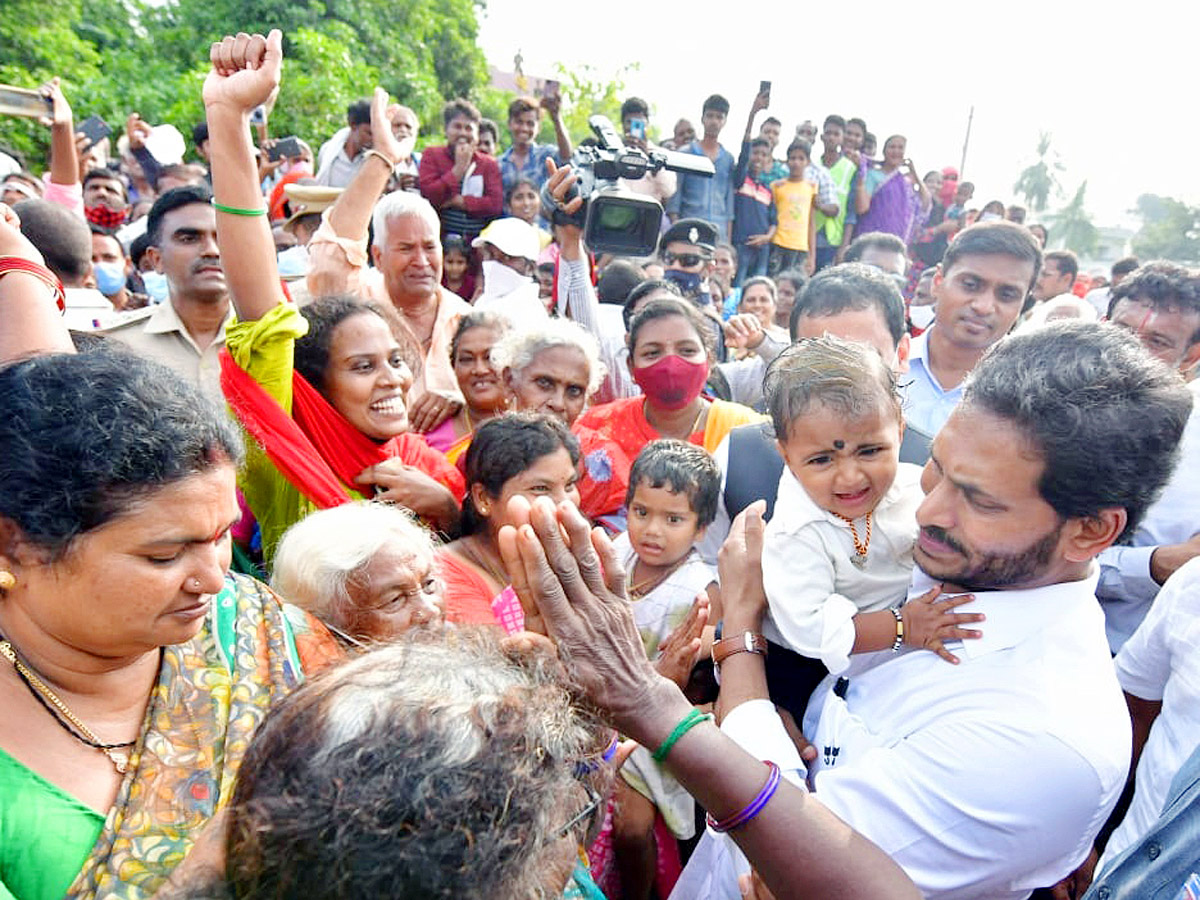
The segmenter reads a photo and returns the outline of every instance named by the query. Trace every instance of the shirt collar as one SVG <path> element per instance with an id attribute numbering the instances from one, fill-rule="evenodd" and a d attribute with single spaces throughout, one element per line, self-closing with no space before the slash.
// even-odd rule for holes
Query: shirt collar
<path id="1" fill-rule="evenodd" d="M 928 351 L 928 344 L 929 336 L 937 325 L 932 325 L 919 336 L 912 338 L 910 345 L 909 361 L 910 365 L 914 361 L 919 361 L 926 370 L 929 370 Z"/>
<path id="2" fill-rule="evenodd" d="M 1080 618 L 1099 613 L 1099 607 L 1094 598 L 1099 576 L 1098 566 L 1093 565 L 1087 577 L 1079 581 L 1062 582 L 1037 588 L 989 591 L 972 591 L 976 600 L 955 608 L 956 612 L 986 614 L 986 621 L 965 626 L 978 629 L 983 634 L 980 638 L 961 641 L 953 650 L 975 660 L 993 652 L 1016 646 L 1059 620 Z M 931 588 L 936 582 L 915 566 L 909 592 L 910 599 L 919 596 Z"/>
<path id="3" fill-rule="evenodd" d="M 154 310 L 148 318 L 142 332 L 149 334 L 162 334 L 178 332 L 190 341 L 191 337 L 169 297 L 166 301 L 155 306 Z M 225 329 L 234 318 L 235 314 L 232 303 L 230 303 L 214 343 L 223 343 L 225 336 Z"/>

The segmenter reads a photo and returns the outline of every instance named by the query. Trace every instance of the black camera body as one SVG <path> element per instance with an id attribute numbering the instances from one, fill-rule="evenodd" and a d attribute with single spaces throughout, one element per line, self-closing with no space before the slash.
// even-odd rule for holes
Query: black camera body
<path id="1" fill-rule="evenodd" d="M 578 182 L 566 196 L 564 203 L 579 195 L 586 199 L 583 208 L 573 215 L 563 213 L 544 186 L 542 193 L 543 211 L 547 218 L 558 224 L 573 224 L 582 228 L 585 243 L 593 252 L 630 256 L 649 256 L 656 252 L 663 211 L 661 204 L 648 196 L 621 189 L 616 182 L 622 178 L 635 180 L 664 169 L 713 177 L 715 169 L 707 157 L 656 149 L 647 151 L 626 145 L 605 116 L 593 115 L 588 122 L 596 136 L 596 143 L 579 147 L 572 156 L 571 165 L 578 175 Z"/>

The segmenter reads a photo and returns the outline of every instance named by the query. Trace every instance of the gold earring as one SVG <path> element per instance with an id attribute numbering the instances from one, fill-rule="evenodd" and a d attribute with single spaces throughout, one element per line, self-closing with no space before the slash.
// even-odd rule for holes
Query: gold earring
<path id="1" fill-rule="evenodd" d="M 0 570 L 0 589 L 4 590 L 8 590 L 16 586 L 16 578 L 11 572 L 4 570 Z"/>

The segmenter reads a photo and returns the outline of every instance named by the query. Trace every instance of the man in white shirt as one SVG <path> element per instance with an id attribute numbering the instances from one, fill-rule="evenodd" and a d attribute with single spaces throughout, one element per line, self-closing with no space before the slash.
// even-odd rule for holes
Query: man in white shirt
<path id="1" fill-rule="evenodd" d="M 534 226 L 512 216 L 495 220 L 488 224 L 472 242 L 472 247 L 478 251 L 482 260 L 483 292 L 474 303 L 475 309 L 497 313 L 507 318 L 515 329 L 522 331 L 537 327 L 547 319 L 549 313 L 539 295 L 539 286 L 532 276 L 539 252 L 539 240 Z"/>
<path id="2" fill-rule="evenodd" d="M 933 293 L 938 311 L 934 324 L 912 342 L 909 383 L 906 390 L 905 421 L 935 435 L 961 398 L 963 382 L 984 354 L 1011 330 L 1037 277 L 1042 261 L 1041 249 L 1027 229 L 1009 222 L 989 222 L 964 229 L 951 242 L 934 278 Z"/>
<path id="3" fill-rule="evenodd" d="M 1114 546 L 1100 556 L 1102 571 L 1097 593 L 1105 612 L 1112 653 L 1116 653 L 1144 618 L 1161 585 L 1182 565 L 1200 553 L 1200 413 L 1193 412 L 1181 446 L 1181 460 L 1169 482 L 1136 531 L 1119 546 Z M 1148 263 L 1113 289 L 1111 324 L 1134 333 L 1150 353 L 1177 372 L 1188 373 L 1200 360 L 1200 272 L 1167 262 Z M 1114 430 L 1138 427 L 1140 420 L 1135 416 Z M 1200 388 L 1200 383 L 1192 382 L 1193 392 Z"/>
<path id="4" fill-rule="evenodd" d="M 361 167 L 365 158 L 364 153 L 373 147 L 370 100 L 357 100 L 347 107 L 347 126 L 341 129 L 319 148 L 317 162 L 316 183 L 329 187 L 345 188 Z"/>
<path id="5" fill-rule="evenodd" d="M 1107 317 L 1112 292 L 1119 284 L 1123 280 L 1137 270 L 1139 263 L 1136 257 L 1131 256 L 1120 259 L 1112 265 L 1110 272 L 1110 281 L 1107 286 L 1093 289 L 1086 294 L 1084 299 L 1095 308 L 1099 318 L 1103 319 Z"/>
<path id="6" fill-rule="evenodd" d="M 1071 293 L 1078 275 L 1078 259 L 1071 250 L 1055 250 L 1047 252 L 1044 256 L 1042 268 L 1038 274 L 1032 293 L 1035 301 L 1041 303 L 1062 295 Z"/>
<path id="7" fill-rule="evenodd" d="M 1001 343 L 973 373 L 960 404 L 936 438 L 921 484 L 927 496 L 918 511 L 917 572 L 909 596 L 941 583 L 945 594 L 971 593 L 975 600 L 956 611 L 986 614 L 979 638 L 950 643 L 962 662 L 954 668 L 928 649 L 860 655 L 840 679 L 827 678 L 814 694 L 803 724 L 819 755 L 808 775 L 817 799 L 892 856 L 930 898 L 1021 898 L 1069 873 L 1085 856 L 1123 787 L 1129 763 L 1130 726 L 1104 639 L 1102 615 L 1093 601 L 1096 554 L 1132 529 L 1168 476 L 1191 404 L 1187 390 L 1125 335 L 1078 323 L 1064 323 Z M 738 860 L 730 845 L 708 834 L 694 855 L 673 896 L 680 898 L 737 897 Z M 781 727 L 767 706 L 753 721 L 737 716 L 737 739 L 752 751 Z M 1103 439 L 1112 422 L 1139 415 L 1144 428 L 1119 447 Z"/>

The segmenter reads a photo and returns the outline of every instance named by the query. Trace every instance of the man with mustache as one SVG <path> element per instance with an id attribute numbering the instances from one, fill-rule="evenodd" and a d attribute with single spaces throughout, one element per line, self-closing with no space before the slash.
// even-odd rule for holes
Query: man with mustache
<path id="1" fill-rule="evenodd" d="M 906 422 L 935 435 L 960 399 L 964 381 L 986 351 L 1008 333 L 1019 315 L 1025 300 L 1037 278 L 1042 261 L 1041 250 L 1028 230 L 1011 223 L 994 222 L 978 225 L 960 232 L 949 246 L 932 283 L 937 312 L 934 325 L 912 342 L 909 383 L 905 406 Z"/>
<path id="2" fill-rule="evenodd" d="M 770 704 L 734 709 L 721 727 L 751 751 L 771 745 L 771 760 L 807 779 L 816 799 L 887 852 L 929 898 L 1022 898 L 1073 870 L 1085 857 L 1126 782 L 1132 731 L 1105 638 L 1103 614 L 1094 598 L 1100 552 L 1131 533 L 1171 473 L 1192 402 L 1187 386 L 1120 330 L 1073 322 L 1010 338 L 993 348 L 967 380 L 960 403 L 936 437 L 924 472 L 911 598 L 940 584 L 943 598 L 969 593 L 974 599 L 955 611 L 982 614 L 986 619 L 946 643 L 960 659 L 953 667 L 934 653 L 894 650 L 858 656 L 841 678 L 829 677 L 814 692 L 802 725 L 817 754 L 808 771 L 798 757 L 780 760 L 782 725 Z M 739 897 L 732 846 L 707 837 L 692 858 L 675 896 L 692 898 Z M 743 608 L 760 583 L 722 584 L 726 608 Z M 1110 436 L 1125 427 L 1120 443 Z"/>
<path id="3" fill-rule="evenodd" d="M 147 217 L 147 233 L 151 239 L 147 253 L 156 270 L 166 276 L 169 291 L 166 302 L 140 310 L 104 333 L 129 345 L 134 350 L 166 364 L 200 386 L 215 399 L 221 399 L 218 353 L 224 344 L 226 326 L 233 317 L 216 238 L 216 215 L 206 186 L 187 186 L 168 190 L 157 199 Z"/>

